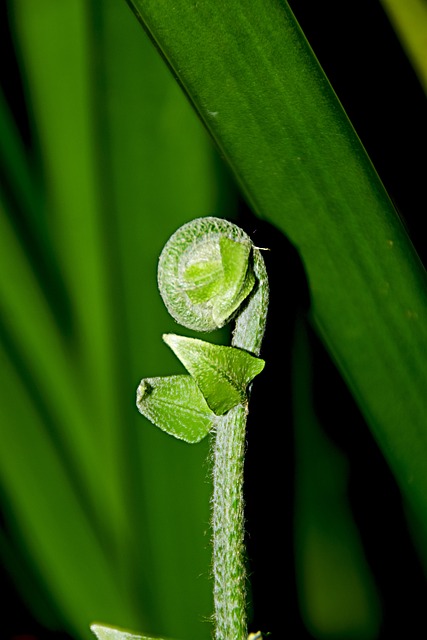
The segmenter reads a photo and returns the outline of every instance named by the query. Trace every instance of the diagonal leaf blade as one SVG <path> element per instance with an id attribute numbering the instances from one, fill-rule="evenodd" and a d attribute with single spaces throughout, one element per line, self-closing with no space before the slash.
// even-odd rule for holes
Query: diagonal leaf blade
<path id="1" fill-rule="evenodd" d="M 427 527 L 427 480 L 424 467 L 427 454 L 425 374 L 427 359 L 427 284 L 425 271 L 380 181 L 348 119 L 315 58 L 287 3 L 261 2 L 197 3 L 197 9 L 182 0 L 174 4 L 174 12 L 166 12 L 153 0 L 132 0 L 131 5 L 179 80 L 224 155 L 253 210 L 283 231 L 297 248 L 303 261 L 311 292 L 311 320 L 333 356 L 397 476 L 403 490 L 412 501 Z"/>

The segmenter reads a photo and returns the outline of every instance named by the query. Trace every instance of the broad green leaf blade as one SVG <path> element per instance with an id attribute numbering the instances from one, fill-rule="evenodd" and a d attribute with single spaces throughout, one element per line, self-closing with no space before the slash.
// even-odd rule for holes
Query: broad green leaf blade
<path id="1" fill-rule="evenodd" d="M 311 319 L 342 372 L 408 497 L 412 500 L 427 528 L 427 477 L 425 471 L 427 452 L 425 373 L 427 366 L 427 276 L 377 175 L 286 3 L 245 1 L 213 4 L 207 0 L 198 1 L 196 9 L 184 0 L 174 3 L 174 11 L 166 12 L 155 0 L 133 0 L 131 5 L 178 78 L 226 159 L 254 211 L 284 232 L 299 251 L 306 270 L 311 296 Z"/>
<path id="2" fill-rule="evenodd" d="M 172 376 L 143 379 L 138 387 L 137 394 L 137 406 L 140 412 L 155 425 L 170 435 L 190 443 L 196 443 L 203 439 L 211 430 L 215 416 L 207 404 L 199 388 L 191 376 L 185 375 Z"/>
<path id="3" fill-rule="evenodd" d="M 155 638 L 150 636 L 142 635 L 138 635 L 115 627 L 105 626 L 106 625 L 93 624 L 90 628 L 96 637 L 100 640 L 166 640 L 158 637 Z"/>
<path id="4" fill-rule="evenodd" d="M 262 359 L 253 356 L 242 350 L 232 347 L 221 346 L 200 340 L 172 334 L 164 334 L 163 339 L 174 352 L 194 378 L 202 392 L 209 406 L 215 414 L 222 415 L 233 407 L 247 402 L 246 389 L 248 384 L 263 370 L 265 363 Z"/>

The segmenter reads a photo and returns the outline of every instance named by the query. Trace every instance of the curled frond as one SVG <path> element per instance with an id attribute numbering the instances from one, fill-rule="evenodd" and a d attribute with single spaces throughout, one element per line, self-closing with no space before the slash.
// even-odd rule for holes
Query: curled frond
<path id="1" fill-rule="evenodd" d="M 158 282 L 160 293 L 169 312 L 176 321 L 187 328 L 202 332 L 214 330 L 223 326 L 233 318 L 241 305 L 251 292 L 255 284 L 255 277 L 253 269 L 253 243 L 247 234 L 241 229 L 227 220 L 211 217 L 196 219 L 184 225 L 175 232 L 166 244 L 160 256 L 158 268 Z"/>

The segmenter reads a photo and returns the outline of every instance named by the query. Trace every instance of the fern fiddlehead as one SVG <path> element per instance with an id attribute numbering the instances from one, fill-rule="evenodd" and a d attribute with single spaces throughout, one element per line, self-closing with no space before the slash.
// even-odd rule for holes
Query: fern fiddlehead
<path id="1" fill-rule="evenodd" d="M 244 553 L 243 473 L 246 423 L 248 408 L 248 388 L 254 377 L 262 371 L 265 362 L 258 357 L 265 328 L 268 300 L 268 282 L 264 261 L 260 250 L 254 246 L 249 236 L 237 226 L 223 219 L 208 217 L 189 222 L 174 233 L 166 244 L 159 259 L 158 282 L 160 293 L 169 312 L 176 321 L 187 328 L 207 333 L 235 320 L 231 347 L 219 346 L 201 340 L 170 334 L 164 335 L 163 339 L 183 363 L 189 374 L 162 378 L 146 378 L 141 381 L 137 393 L 137 405 L 140 412 L 156 425 L 171 435 L 189 442 L 197 442 L 213 431 L 213 485 L 212 508 L 213 572 L 216 640 L 247 640 L 246 603 L 246 579 Z"/>

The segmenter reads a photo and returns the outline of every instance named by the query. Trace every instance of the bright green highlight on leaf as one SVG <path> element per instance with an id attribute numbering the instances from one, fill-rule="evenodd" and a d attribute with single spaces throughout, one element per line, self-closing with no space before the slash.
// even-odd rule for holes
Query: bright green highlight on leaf
<path id="1" fill-rule="evenodd" d="M 191 376 L 185 375 L 149 378 L 142 380 L 137 391 L 137 406 L 141 414 L 158 427 L 170 435 L 190 443 L 197 443 L 205 437 L 212 427 L 215 416 L 207 404 L 199 388 Z"/>
<path id="2" fill-rule="evenodd" d="M 193 303 L 198 304 L 206 301 L 217 295 L 221 289 L 221 282 L 222 268 L 220 260 L 206 260 L 189 266 L 184 273 L 184 278 L 188 283 L 188 287 L 185 292 Z"/>
<path id="3" fill-rule="evenodd" d="M 215 414 L 222 415 L 235 406 L 247 403 L 246 389 L 249 383 L 263 370 L 265 363 L 262 359 L 255 357 L 240 349 L 213 344 L 200 340 L 171 334 L 167 334 L 162 337 L 181 361 L 197 383 L 210 407 Z"/>
<path id="4" fill-rule="evenodd" d="M 166 640 L 161 638 L 155 638 L 143 635 L 138 635 L 113 627 L 95 624 L 91 625 L 91 630 L 97 638 L 99 640 Z"/>
<path id="5" fill-rule="evenodd" d="M 193 304 L 210 303 L 212 310 L 212 316 L 218 327 L 223 325 L 239 307 L 243 301 L 250 293 L 255 283 L 255 278 L 249 260 L 251 245 L 247 243 L 243 244 L 227 237 L 221 237 L 219 241 L 220 259 L 204 259 L 189 265 L 183 274 L 183 278 L 189 285 L 184 289 Z"/>
<path id="6" fill-rule="evenodd" d="M 223 323 L 225 319 L 230 317 L 240 306 L 252 290 L 255 283 L 255 277 L 251 265 L 250 257 L 251 247 L 247 244 L 238 243 L 225 237 L 220 239 L 220 246 L 223 268 L 224 291 L 213 311 L 213 316 L 217 319 L 219 324 Z"/>

